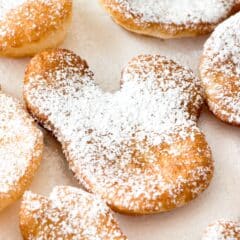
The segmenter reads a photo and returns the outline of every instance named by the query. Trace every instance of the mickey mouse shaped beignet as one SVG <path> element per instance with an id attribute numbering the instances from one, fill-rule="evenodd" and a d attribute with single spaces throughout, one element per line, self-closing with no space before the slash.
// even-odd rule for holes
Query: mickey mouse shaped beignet
<path id="1" fill-rule="evenodd" d="M 72 0 L 0 0 L 0 56 L 18 57 L 31 56 L 45 49 L 56 47 L 63 41 L 66 35 L 68 27 L 71 21 L 72 11 Z"/>
<path id="2" fill-rule="evenodd" d="M 210 32 L 222 21 L 234 13 L 240 10 L 240 4 L 239 0 L 171 0 L 100 0 L 101 3 L 114 20 L 118 24 L 130 31 L 141 34 L 162 38 L 176 38 L 194 36 L 206 34 Z"/>
<path id="3" fill-rule="evenodd" d="M 204 45 L 204 49 L 200 67 L 200 74 L 206 94 L 206 99 L 210 110 L 220 119 L 225 122 L 235 125 L 240 125 L 240 99 L 239 95 L 240 89 L 240 34 L 239 30 L 240 24 L 240 12 L 219 25 Z"/>
<path id="4" fill-rule="evenodd" d="M 67 240 L 128 240 L 121 231 L 117 223 L 113 217 L 110 210 L 101 199 L 80 189 L 66 186 L 56 186 L 53 190 L 49 197 L 49 198 L 29 192 L 25 192 L 20 212 L 20 227 L 24 239 L 29 240 L 37 239 L 50 240 L 62 239 Z"/>
<path id="5" fill-rule="evenodd" d="M 35 125 L 33 120 L 21 105 L 10 97 L 6 96 L 4 93 L 0 92 L 0 211 L 21 197 L 22 194 L 31 183 L 42 157 L 43 147 L 43 137 L 41 132 Z"/>
<path id="6" fill-rule="evenodd" d="M 240 222 L 227 220 L 221 220 L 209 225 L 206 230 L 203 236 L 202 240 L 240 240 Z"/>
<path id="7" fill-rule="evenodd" d="M 27 68 L 24 83 L 24 96 L 28 109 L 35 118 L 54 134 L 61 143 L 70 167 L 81 184 L 89 191 L 101 196 L 113 210 L 128 214 L 147 214 L 167 211 L 183 205 L 195 198 L 208 186 L 213 174 L 213 165 L 210 150 L 204 136 L 195 124 L 203 102 L 201 88 L 199 82 L 190 71 L 172 61 L 160 56 L 144 55 L 133 58 L 124 70 L 122 76 L 122 89 L 114 93 L 103 92 L 100 87 L 95 84 L 92 73 L 89 69 L 86 62 L 68 50 L 58 49 L 43 52 L 33 58 Z"/>

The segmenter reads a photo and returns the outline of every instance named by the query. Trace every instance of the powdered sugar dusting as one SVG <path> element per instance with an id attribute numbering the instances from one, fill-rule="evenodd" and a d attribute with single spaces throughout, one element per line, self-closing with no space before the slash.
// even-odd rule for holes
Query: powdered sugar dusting
<path id="1" fill-rule="evenodd" d="M 30 192 L 25 193 L 22 205 L 22 213 L 20 221 L 22 225 L 28 229 L 28 239 L 68 239 L 105 240 L 103 239 L 122 240 L 127 239 L 121 232 L 109 209 L 100 198 L 85 192 L 79 189 L 70 187 L 55 187 L 49 198 L 37 195 Z M 28 222 L 24 222 L 26 217 L 32 223 L 33 221 L 36 226 L 35 230 L 33 226 L 34 232 L 31 228 L 33 224 L 27 225 Z"/>
<path id="2" fill-rule="evenodd" d="M 199 23 L 216 23 L 218 22 L 228 15 L 236 3 L 236 0 L 180 0 L 149 0 L 145 1 L 139 0 L 116 0 L 114 1 L 107 1 L 112 8 L 119 11 L 125 11 L 126 17 L 131 18 L 134 16 L 138 16 L 140 18 L 140 22 L 155 23 L 163 23 L 167 24 L 188 25 Z M 117 5 L 114 3 L 116 1 Z"/>
<path id="3" fill-rule="evenodd" d="M 204 47 L 203 59 L 201 67 L 201 73 L 203 82 L 204 82 L 207 93 L 210 97 L 213 96 L 214 101 L 209 99 L 209 104 L 214 112 L 218 112 L 226 118 L 228 122 L 240 123 L 240 97 L 239 93 L 240 85 L 240 35 L 239 31 L 240 23 L 240 13 L 235 15 L 218 26 L 210 38 L 209 38 Z"/>
<path id="4" fill-rule="evenodd" d="M 239 240 L 240 238 L 240 223 L 235 221 L 220 220 L 215 223 L 210 225 L 206 230 L 202 239 L 203 240 Z"/>
<path id="5" fill-rule="evenodd" d="M 67 6 L 71 4 L 71 0 L 28 0 L 0 0 L 0 49 L 2 50 L 8 47 L 15 47 L 15 48 L 27 43 L 35 42 L 41 38 L 47 33 L 54 30 L 59 29 L 59 26 L 62 27 L 62 21 L 67 19 L 69 16 L 69 10 Z"/>
<path id="6" fill-rule="evenodd" d="M 191 147 L 187 145 L 182 148 L 175 143 L 187 140 L 194 142 L 196 136 L 202 135 L 196 125 L 197 115 L 203 102 L 200 84 L 190 71 L 183 68 L 171 61 L 159 56 L 140 56 L 131 61 L 123 72 L 122 80 L 123 84 L 121 91 L 113 93 L 105 93 L 92 81 L 92 74 L 87 68 L 83 73 L 72 63 L 77 57 L 68 52 L 58 52 L 47 58 L 51 63 L 62 58 L 62 62 L 67 61 L 68 67 L 64 69 L 62 63 L 53 71 L 49 71 L 43 76 L 33 73 L 29 79 L 29 83 L 25 85 L 25 91 L 27 102 L 49 119 L 42 123 L 49 129 L 53 131 L 63 146 L 71 168 L 80 182 L 88 189 L 103 196 L 111 204 L 118 205 L 131 210 L 143 208 L 158 211 L 163 208 L 164 203 L 159 200 L 167 192 L 171 197 L 170 203 L 178 206 L 184 204 L 178 198 L 183 191 L 183 186 L 195 184 L 190 191 L 195 198 L 205 187 L 212 170 L 210 161 L 206 166 L 199 165 L 189 171 L 186 177 L 180 175 L 171 180 L 165 175 L 164 166 L 158 163 L 160 158 L 172 156 L 180 159 L 184 151 L 188 152 Z M 210 151 L 204 147 L 197 150 L 200 155 L 206 155 L 210 158 Z M 186 157 L 187 165 L 197 160 Z M 50 84 L 46 83 L 51 79 L 56 79 Z M 204 180 L 202 184 L 195 183 L 200 180 Z M 170 147 L 162 148 L 165 143 Z M 159 156 L 162 149 L 163 156 Z M 157 203 L 153 200 L 159 199 Z M 175 147 L 171 148 L 173 143 Z"/>
<path id="7" fill-rule="evenodd" d="M 28 1 L 26 0 L 1 0 L 0 3 L 0 20 L 5 17 L 5 16 L 10 10 L 14 9 L 24 3 Z"/>
<path id="8" fill-rule="evenodd" d="M 12 98 L 8 97 L 2 93 L 0 93 L 0 116 L 1 114 L 0 123 L 0 156 L 1 160 L 0 165 L 0 193 L 6 193 L 16 187 L 16 184 L 19 180 L 25 173 L 26 169 L 29 165 L 32 158 L 35 154 L 38 155 L 38 152 L 34 153 L 33 150 L 36 143 L 36 140 L 40 132 L 36 131 L 36 134 L 32 134 L 32 128 L 31 130 L 32 122 L 19 104 L 15 102 Z"/>

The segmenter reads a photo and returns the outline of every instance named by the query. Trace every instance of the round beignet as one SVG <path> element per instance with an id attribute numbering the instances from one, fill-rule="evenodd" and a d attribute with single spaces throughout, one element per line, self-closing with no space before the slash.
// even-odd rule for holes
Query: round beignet
<path id="1" fill-rule="evenodd" d="M 205 231 L 204 236 L 203 234 L 202 240 L 240 240 L 240 222 L 234 221 L 220 220 L 210 225 L 209 225 Z"/>
<path id="2" fill-rule="evenodd" d="M 25 192 L 20 211 L 20 228 L 24 239 L 27 240 L 41 239 L 48 240 L 62 239 L 67 240 L 78 240 L 82 239 L 87 240 L 128 240 L 121 231 L 109 208 L 106 205 L 101 199 L 80 189 L 66 186 L 56 186 L 53 190 L 49 197 L 49 198 L 29 192 Z"/>
<path id="3" fill-rule="evenodd" d="M 72 0 L 0 0 L 0 56 L 15 57 L 20 57 L 31 56 L 45 49 L 56 47 L 63 42 L 64 39 L 71 21 L 72 11 Z"/>
<path id="4" fill-rule="evenodd" d="M 32 119 L 19 103 L 18 103 L 11 98 L 0 92 L 0 165 L 0 211 L 21 197 L 23 193 L 29 186 L 41 161 L 43 148 L 43 137 L 41 132 L 35 125 Z"/>
<path id="5" fill-rule="evenodd" d="M 219 25 L 204 45 L 204 48 L 200 66 L 200 74 L 206 95 L 206 99 L 210 110 L 221 120 L 227 123 L 240 126 L 240 99 L 239 95 L 240 87 L 240 52 L 239 48 L 240 42 L 240 35 L 239 31 L 240 23 L 240 12 Z"/>
<path id="6" fill-rule="evenodd" d="M 239 0 L 180 0 L 133 0 L 100 0 L 100 2 L 111 16 L 115 22 L 130 31 L 137 33 L 156 37 L 165 39 L 172 38 L 188 37 L 202 35 L 209 33 L 222 21 L 234 13 L 240 10 L 240 4 Z"/>

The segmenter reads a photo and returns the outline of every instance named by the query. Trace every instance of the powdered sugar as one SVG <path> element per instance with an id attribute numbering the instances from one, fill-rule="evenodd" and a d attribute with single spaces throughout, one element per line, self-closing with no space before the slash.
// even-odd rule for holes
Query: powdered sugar
<path id="1" fill-rule="evenodd" d="M 71 4 L 71 0 L 62 1 L 56 0 L 2 0 L 0 3 L 0 49 L 2 50 L 8 47 L 18 48 L 24 44 L 28 44 L 39 41 L 44 36 L 50 32 L 52 32 L 62 26 L 62 22 L 68 18 L 66 17 L 70 17 L 69 9 L 65 7 Z"/>
<path id="2" fill-rule="evenodd" d="M 228 16 L 228 15 L 236 3 L 236 0 L 180 0 L 149 0 L 145 1 L 141 0 L 115 0 L 111 5 L 111 1 L 107 1 L 112 8 L 120 11 L 124 11 L 127 18 L 132 18 L 132 16 L 137 16 L 140 18 L 140 22 L 155 23 L 175 24 L 180 25 L 184 24 L 185 25 L 200 23 L 216 23 Z M 117 5 L 114 3 L 116 1 Z"/>
<path id="3" fill-rule="evenodd" d="M 210 225 L 206 230 L 202 239 L 203 240 L 239 240 L 240 238 L 240 223 L 238 222 L 222 220 Z"/>
<path id="4" fill-rule="evenodd" d="M 218 112 L 226 118 L 228 122 L 240 123 L 240 97 L 239 93 L 240 85 L 240 35 L 239 31 L 240 21 L 240 13 L 235 15 L 218 26 L 210 38 L 209 38 L 204 47 L 203 60 L 201 66 L 201 71 L 202 79 L 205 85 L 208 96 L 213 96 L 214 101 L 209 101 L 209 104 L 214 112 Z"/>
<path id="5" fill-rule="evenodd" d="M 69 239 L 70 236 L 71 239 L 102 240 L 106 239 L 119 240 L 127 239 L 122 234 L 109 209 L 100 198 L 85 192 L 80 189 L 69 187 L 55 187 L 48 198 L 34 194 L 30 192 L 25 193 L 22 205 L 22 211 L 20 215 L 20 221 L 26 232 L 28 232 L 28 239 Z M 37 229 L 32 232 L 31 228 L 33 224 L 27 225 L 28 221 L 33 222 L 37 225 Z M 25 222 L 25 217 L 28 220 Z"/>
<path id="6" fill-rule="evenodd" d="M 48 85 L 44 77 L 34 73 L 28 79 L 29 83 L 25 85 L 25 91 L 27 102 L 49 119 L 42 123 L 49 129 L 53 131 L 63 146 L 71 168 L 80 182 L 86 187 L 95 193 L 102 194 L 109 204 L 119 205 L 133 211 L 140 208 L 151 209 L 156 204 L 154 211 L 164 208 L 162 201 L 152 202 L 167 192 L 172 198 L 172 204 L 182 205 L 177 199 L 182 192 L 183 185 L 193 184 L 195 181 L 196 185 L 192 192 L 195 197 L 203 190 L 208 179 L 208 174 L 212 172 L 211 165 L 197 167 L 189 171 L 190 180 L 179 175 L 173 180 L 167 180 L 161 165 L 157 164 L 159 160 L 158 152 L 163 144 L 170 145 L 190 138 L 194 142 L 197 135 L 201 134 L 196 125 L 197 115 L 202 104 L 201 88 L 199 82 L 190 71 L 160 56 L 140 56 L 131 61 L 124 71 L 122 79 L 123 85 L 121 90 L 112 94 L 103 92 L 92 80 L 92 74 L 87 68 L 83 74 L 74 64 L 76 57 L 68 52 L 61 53 L 56 52 L 53 57 L 49 56 L 48 61 L 53 62 L 57 60 L 61 62 L 55 70 L 46 72 L 47 78 L 56 80 Z M 188 146 L 178 149 L 175 144 L 174 156 L 180 156 L 185 151 L 189 151 Z M 210 154 L 208 150 L 199 148 L 199 154 Z M 166 155 L 172 154 L 173 149 L 164 150 Z M 203 179 L 204 184 L 197 185 L 196 181 Z M 67 63 L 68 67 L 64 68 L 63 62 Z"/>
<path id="7" fill-rule="evenodd" d="M 0 123 L 0 156 L 1 160 L 0 165 L 0 193 L 8 193 L 8 191 L 13 189 L 17 187 L 16 185 L 20 179 L 26 172 L 27 167 L 28 167 L 33 156 L 38 156 L 38 152 L 33 152 L 37 137 L 39 137 L 40 132 L 36 131 L 35 135 L 32 132 L 32 122 L 20 105 L 15 102 L 12 98 L 8 97 L 2 93 L 0 93 L 0 116 L 1 114 Z"/>
<path id="8" fill-rule="evenodd" d="M 0 20 L 4 18 L 7 13 L 11 10 L 17 8 L 15 7 L 19 7 L 22 4 L 28 1 L 29 0 L 1 0 L 0 3 Z"/>
<path id="9" fill-rule="evenodd" d="M 237 78 L 240 78 L 240 58 L 239 60 L 240 52 L 239 48 L 240 44 L 240 35 L 239 31 L 240 21 L 240 14 L 236 14 L 218 26 L 210 38 L 209 38 L 204 47 L 204 54 L 211 60 L 206 63 L 203 67 L 205 67 L 205 71 L 211 69 L 215 72 L 221 72 L 230 77 L 237 75 Z"/>

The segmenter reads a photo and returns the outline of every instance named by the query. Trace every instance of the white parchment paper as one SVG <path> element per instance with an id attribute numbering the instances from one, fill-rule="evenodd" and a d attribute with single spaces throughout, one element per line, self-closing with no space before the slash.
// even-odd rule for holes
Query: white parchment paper
<path id="1" fill-rule="evenodd" d="M 130 240 L 200 240 L 204 228 L 211 222 L 219 218 L 240 219 L 240 128 L 233 127 L 220 122 L 208 110 L 204 110 L 199 121 L 201 127 L 205 133 L 212 150 L 215 163 L 215 174 L 211 185 L 200 197 L 183 208 L 175 210 L 169 213 L 165 213 L 152 216 L 134 217 L 116 215 L 123 230 Z M 165 41 L 137 35 L 127 32 L 113 22 L 96 0 L 74 0 L 74 9 L 73 23 L 63 47 L 73 50 L 83 58 L 87 60 L 93 72 L 98 83 L 107 91 L 113 91 L 118 89 L 121 70 L 131 58 L 137 55 L 149 53 L 166 55 L 191 68 L 198 74 L 198 65 L 203 45 L 207 37 L 194 38 L 190 39 L 170 40 Z M 60 146 L 50 133 L 45 132 L 45 144 L 44 159 L 31 187 L 34 192 L 47 195 L 55 185 L 68 185 L 79 186 L 73 178 L 64 159 Z M 25 67 L 30 59 L 0 59 L 0 81 L 3 91 L 14 97 L 21 99 L 22 91 L 22 84 Z M 18 216 L 20 200 L 0 213 L 0 240 L 10 240 L 21 239 L 18 223 Z"/>

